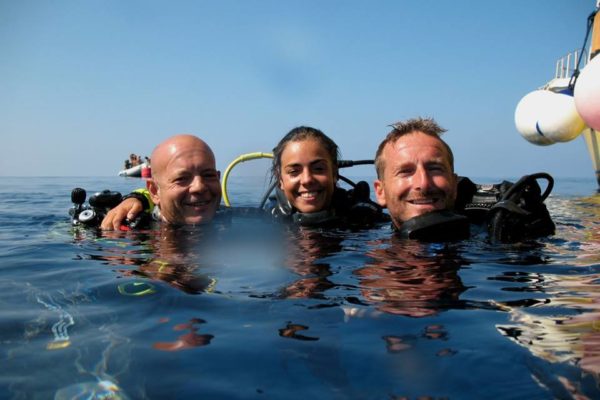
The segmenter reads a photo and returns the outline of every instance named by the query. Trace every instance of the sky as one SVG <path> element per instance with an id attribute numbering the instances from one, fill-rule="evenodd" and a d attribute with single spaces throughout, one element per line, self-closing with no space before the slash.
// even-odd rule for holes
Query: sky
<path id="1" fill-rule="evenodd" d="M 214 149 L 221 172 L 235 157 L 248 152 L 269 152 L 291 128 L 301 125 L 318 127 L 339 144 L 343 159 L 372 159 L 378 145 L 390 129 L 389 124 L 412 117 L 431 117 L 448 130 L 444 137 L 454 150 L 456 171 L 460 176 L 508 178 L 545 170 L 557 177 L 594 178 L 594 171 L 582 136 L 571 142 L 542 147 L 528 143 L 516 131 L 513 114 L 520 99 L 553 78 L 556 59 L 583 46 L 587 17 L 594 9 L 596 0 L 415 0 L 367 1 L 345 0 L 222 0 L 218 1 L 98 0 L 0 0 L 0 176 L 116 176 L 131 152 L 148 157 L 155 145 L 173 134 L 192 133 L 204 139 Z M 237 165 L 235 174 L 259 175 L 265 171 L 267 161 Z M 364 166 L 347 175 L 369 175 L 373 167 Z"/>

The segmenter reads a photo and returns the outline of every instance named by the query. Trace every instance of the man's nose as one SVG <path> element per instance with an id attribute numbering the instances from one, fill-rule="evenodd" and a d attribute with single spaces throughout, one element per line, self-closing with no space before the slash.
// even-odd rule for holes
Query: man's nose
<path id="1" fill-rule="evenodd" d="M 195 176 L 192 181 L 190 185 L 190 191 L 199 192 L 203 192 L 206 188 L 206 184 L 201 176 Z"/>
<path id="2" fill-rule="evenodd" d="M 432 178 L 427 168 L 421 166 L 417 168 L 417 170 L 413 178 L 413 187 L 422 191 L 427 191 L 431 187 L 432 183 Z"/>

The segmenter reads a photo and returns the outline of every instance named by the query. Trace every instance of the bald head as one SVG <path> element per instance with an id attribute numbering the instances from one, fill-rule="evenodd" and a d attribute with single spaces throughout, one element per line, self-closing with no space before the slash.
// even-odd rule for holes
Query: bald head
<path id="1" fill-rule="evenodd" d="M 211 148 L 202 140 L 194 135 L 186 134 L 180 134 L 171 137 L 165 140 L 155 147 L 151 156 L 152 177 L 158 178 L 163 174 L 169 163 L 180 157 L 185 157 L 192 153 L 203 154 L 207 161 L 211 162 L 214 169 L 216 165 L 214 155 Z"/>
<path id="2" fill-rule="evenodd" d="M 210 147 L 202 140 L 195 136 L 187 134 L 182 134 L 168 138 L 157 146 L 152 153 L 151 159 L 152 177 L 147 183 L 152 199 L 159 207 L 164 221 L 173 224 L 202 224 L 210 221 L 216 212 L 220 203 L 221 195 L 221 189 L 214 155 Z"/>

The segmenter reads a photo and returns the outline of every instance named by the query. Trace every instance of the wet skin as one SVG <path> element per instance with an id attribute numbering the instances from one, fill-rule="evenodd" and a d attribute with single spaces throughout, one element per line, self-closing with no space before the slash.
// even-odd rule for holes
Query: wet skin
<path id="1" fill-rule="evenodd" d="M 378 203 L 387 208 L 394 224 L 398 227 L 406 220 L 432 211 L 453 208 L 457 192 L 457 177 L 450 162 L 449 155 L 441 142 L 435 138 L 420 132 L 414 132 L 398 138 L 395 142 L 387 144 L 383 152 L 384 167 L 383 176 L 374 183 L 375 191 Z"/>
<path id="2" fill-rule="evenodd" d="M 215 160 L 211 150 L 200 140 L 191 136 L 178 137 L 170 143 L 157 150 L 157 154 L 153 154 L 152 160 L 154 179 L 148 182 L 148 188 L 155 203 L 159 205 L 163 220 L 171 224 L 202 224 L 210 222 L 214 216 L 219 206 L 221 198 L 221 187 L 219 181 L 219 173 L 215 167 Z"/>
<path id="3" fill-rule="evenodd" d="M 280 187 L 291 205 L 301 212 L 306 213 L 312 213 L 322 211 L 330 206 L 337 178 L 330 155 L 317 140 L 308 139 L 300 141 L 292 141 L 286 146 L 281 155 L 281 170 Z"/>

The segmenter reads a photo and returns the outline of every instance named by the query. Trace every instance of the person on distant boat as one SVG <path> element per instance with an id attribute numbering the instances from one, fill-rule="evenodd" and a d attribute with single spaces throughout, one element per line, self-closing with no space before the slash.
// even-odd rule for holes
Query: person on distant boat
<path id="1" fill-rule="evenodd" d="M 492 241 L 511 242 L 553 234 L 555 226 L 543 202 L 552 187 L 552 177 L 542 173 L 524 177 L 515 184 L 505 182 L 479 194 L 476 185 L 466 178 L 459 178 L 454 171 L 454 158 L 451 148 L 440 136 L 445 130 L 432 119 L 417 118 L 393 124 L 393 129 L 379 145 L 375 159 L 377 178 L 373 184 L 378 204 L 388 209 L 395 231 L 410 238 L 425 238 L 431 240 L 462 239 L 470 236 L 470 222 L 485 222 Z M 548 179 L 549 185 L 543 196 L 536 181 L 540 178 Z M 486 196 L 493 198 L 486 203 Z M 480 194 L 479 204 L 475 198 Z"/>
<path id="2" fill-rule="evenodd" d="M 132 221 L 144 210 L 152 210 L 156 219 L 173 225 L 196 224 L 205 224 L 210 222 L 214 217 L 219 207 L 221 198 L 220 173 L 217 169 L 214 155 L 210 147 L 203 141 L 196 136 L 184 134 L 171 137 L 157 146 L 151 155 L 153 172 L 152 178 L 147 180 L 147 194 L 142 190 L 132 193 L 118 206 L 109 211 L 101 224 L 101 228 L 106 230 L 119 229 L 126 219 Z"/>

